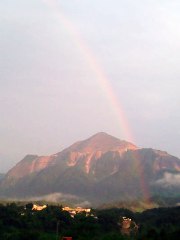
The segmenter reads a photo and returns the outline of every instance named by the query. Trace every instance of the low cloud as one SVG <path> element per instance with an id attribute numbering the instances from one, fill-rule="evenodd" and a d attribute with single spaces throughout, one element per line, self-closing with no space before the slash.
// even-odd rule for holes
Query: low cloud
<path id="1" fill-rule="evenodd" d="M 64 202 L 62 201 L 72 200 L 76 200 L 80 199 L 78 197 L 74 195 L 61 193 L 60 192 L 56 192 L 54 193 L 48 194 L 46 195 L 38 196 L 30 198 L 30 200 L 38 201 L 43 200 L 49 202 L 57 202 L 57 203 L 61 201 Z"/>
<path id="2" fill-rule="evenodd" d="M 63 204 L 68 204 L 70 203 L 76 207 L 91 207 L 91 202 L 87 201 L 87 200 L 77 196 L 76 195 L 66 194 L 59 192 L 54 192 L 56 193 L 46 194 L 48 195 L 35 196 L 24 198 L 0 198 L 3 200 L 15 202 L 39 202 L 43 201 L 51 203 Z"/>
<path id="3" fill-rule="evenodd" d="M 79 204 L 75 204 L 75 207 L 80 207 L 78 206 L 83 207 L 90 207 L 91 205 L 92 204 L 88 201 L 85 201 L 81 202 L 77 203 Z"/>
<path id="4" fill-rule="evenodd" d="M 84 207 L 90 206 L 92 204 L 88 201 L 85 201 L 77 196 L 76 195 L 66 194 L 58 192 L 54 192 L 56 193 L 47 194 L 49 195 L 44 195 L 36 197 L 33 197 L 28 200 L 31 201 L 43 201 L 56 203 L 60 203 L 60 202 L 62 203 L 71 202 L 75 204 L 75 206 L 79 206 Z"/>
<path id="5" fill-rule="evenodd" d="M 155 182 L 156 185 L 161 185 L 163 187 L 167 187 L 171 186 L 175 187 L 180 186 L 180 173 L 178 174 L 174 174 L 166 172 L 166 174 L 165 172 L 163 178 L 160 179 Z"/>

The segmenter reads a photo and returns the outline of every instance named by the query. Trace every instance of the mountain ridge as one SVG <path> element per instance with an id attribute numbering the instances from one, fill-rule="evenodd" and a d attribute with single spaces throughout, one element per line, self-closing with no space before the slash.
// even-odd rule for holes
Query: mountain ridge
<path id="1" fill-rule="evenodd" d="M 26 197 L 38 196 L 57 193 L 72 196 L 93 203 L 100 203 L 111 201 L 118 201 L 121 199 L 140 199 L 150 197 L 160 192 L 164 194 L 166 189 L 164 186 L 171 182 L 171 186 L 175 187 L 179 195 L 178 184 L 175 184 L 175 181 L 179 181 L 180 167 L 180 159 L 170 155 L 166 152 L 149 148 L 140 148 L 132 143 L 114 137 L 102 132 L 96 134 L 89 138 L 75 143 L 58 153 L 48 156 L 28 155 L 9 171 L 1 181 L 0 188 L 1 192 L 1 196 L 15 197 L 19 198 Z M 145 196 L 143 187 L 143 183 L 149 196 Z"/>

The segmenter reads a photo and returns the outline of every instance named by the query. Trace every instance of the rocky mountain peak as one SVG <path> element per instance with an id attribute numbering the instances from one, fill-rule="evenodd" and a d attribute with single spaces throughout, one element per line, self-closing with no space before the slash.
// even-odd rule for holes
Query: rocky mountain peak
<path id="1" fill-rule="evenodd" d="M 130 199 L 148 199 L 154 195 L 162 191 L 162 197 L 168 191 L 168 196 L 174 191 L 179 193 L 179 179 L 180 159 L 172 156 L 165 152 L 148 148 L 139 148 L 129 142 L 113 137 L 106 133 L 100 132 L 85 140 L 77 142 L 71 146 L 56 154 L 49 156 L 28 155 L 7 173 L 0 182 L 0 196 L 22 197 L 37 196 L 56 193 L 69 195 L 84 199 L 82 200 L 92 201 L 96 203 L 101 202 L 116 201 Z"/>
<path id="2" fill-rule="evenodd" d="M 95 152 L 99 151 L 104 152 L 113 151 L 117 151 L 121 152 L 125 151 L 129 149 L 133 150 L 137 149 L 137 146 L 129 142 L 122 140 L 119 139 L 108 134 L 104 132 L 100 132 L 96 134 L 85 140 L 81 141 L 78 142 L 74 144 L 69 148 L 67 150 L 74 152 Z"/>

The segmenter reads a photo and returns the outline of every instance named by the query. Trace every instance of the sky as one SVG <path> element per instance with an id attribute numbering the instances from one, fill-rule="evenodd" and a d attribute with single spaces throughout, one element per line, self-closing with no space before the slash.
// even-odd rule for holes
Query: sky
<path id="1" fill-rule="evenodd" d="M 154 148 L 165 151 L 180 158 L 180 130 L 179 126 L 180 120 L 180 70 L 179 66 L 180 58 L 180 2 L 176 0 L 84 0 L 0 0 L 0 7 L 0 145 L 0 172 L 6 172 L 22 159 L 26 154 L 49 155 L 57 152 L 77 141 L 85 139 L 98 132 L 106 132 L 118 138 L 133 142 L 140 147 Z"/>

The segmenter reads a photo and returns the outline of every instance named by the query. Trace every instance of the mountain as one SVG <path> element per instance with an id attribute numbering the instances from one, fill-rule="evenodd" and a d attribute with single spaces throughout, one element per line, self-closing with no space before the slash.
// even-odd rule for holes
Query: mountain
<path id="1" fill-rule="evenodd" d="M 4 173 L 0 173 L 0 180 L 4 178 L 5 174 Z"/>
<path id="2" fill-rule="evenodd" d="M 99 133 L 85 140 L 77 142 L 69 147 L 60 152 L 50 156 L 46 156 L 28 155 L 7 173 L 0 183 L 0 193 L 1 197 L 11 197 L 22 198 L 55 196 L 61 200 L 71 199 L 73 201 L 82 201 L 89 202 L 93 204 L 99 204 L 116 201 L 126 200 L 143 199 L 148 200 L 155 196 L 157 197 L 161 196 L 166 197 L 168 193 L 178 198 L 180 191 L 180 159 L 172 156 L 165 152 L 152 149 L 141 149 L 129 142 L 115 138 L 105 133 Z"/>

